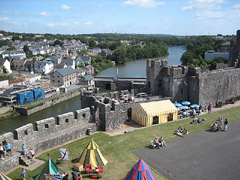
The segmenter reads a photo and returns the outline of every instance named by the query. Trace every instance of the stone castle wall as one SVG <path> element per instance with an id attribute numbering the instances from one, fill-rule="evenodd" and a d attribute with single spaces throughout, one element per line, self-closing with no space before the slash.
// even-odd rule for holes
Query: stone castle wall
<path id="1" fill-rule="evenodd" d="M 240 68 L 231 68 L 221 69 L 213 71 L 206 70 L 199 68 L 195 68 L 180 66 L 162 66 L 163 63 L 158 60 L 148 60 L 147 65 L 147 83 L 150 90 L 154 95 L 159 95 L 171 97 L 173 101 L 180 101 L 188 100 L 193 103 L 202 104 L 204 107 L 210 103 L 223 102 L 227 101 L 232 98 L 238 98 L 240 95 L 239 87 L 240 89 L 240 83 L 239 76 Z"/>
<path id="2" fill-rule="evenodd" d="M 236 97 L 240 96 L 240 68 L 229 68 L 227 69 L 221 70 L 211 71 L 207 73 L 201 73 L 199 76 L 199 92 L 200 90 L 199 97 L 199 103 L 202 104 L 214 103 L 219 102 L 223 102 L 232 98 L 236 98 Z"/>
<path id="3" fill-rule="evenodd" d="M 91 123 L 90 108 L 85 108 L 76 111 L 63 114 L 57 116 L 57 118 L 52 117 L 42 120 L 38 121 L 34 124 L 30 123 L 14 130 L 14 132 L 10 132 L 0 135 L 0 142 L 3 143 L 7 141 L 12 145 L 13 156 L 9 157 L 8 156 L 3 160 L 0 161 L 0 171 L 7 171 L 11 168 L 19 164 L 19 160 L 20 154 L 22 148 L 22 144 L 26 145 L 28 149 L 33 148 L 36 153 L 41 152 L 44 150 L 48 149 L 85 135 L 88 128 L 91 128 L 93 132 L 96 131 L 96 123 Z"/>

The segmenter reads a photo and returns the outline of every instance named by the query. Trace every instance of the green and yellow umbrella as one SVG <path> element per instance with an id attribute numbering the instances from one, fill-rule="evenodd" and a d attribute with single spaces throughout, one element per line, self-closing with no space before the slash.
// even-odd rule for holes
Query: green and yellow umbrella
<path id="1" fill-rule="evenodd" d="M 11 180 L 11 179 L 2 173 L 0 173 L 0 180 Z"/>
<path id="2" fill-rule="evenodd" d="M 103 166 L 107 164 L 108 161 L 103 157 L 100 151 L 98 146 L 94 141 L 92 138 L 87 146 L 84 150 L 80 157 L 80 159 L 79 163 L 83 165 L 84 167 L 87 164 L 91 164 L 92 169 L 96 169 L 95 168 L 100 166 L 103 165 Z"/>

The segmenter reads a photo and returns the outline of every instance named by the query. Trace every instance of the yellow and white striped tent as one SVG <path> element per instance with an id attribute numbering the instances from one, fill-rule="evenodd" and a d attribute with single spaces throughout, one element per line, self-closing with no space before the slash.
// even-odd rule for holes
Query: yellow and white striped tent
<path id="1" fill-rule="evenodd" d="M 159 101 L 144 103 L 139 103 L 134 109 L 133 107 L 132 116 L 132 120 L 139 124 L 143 126 L 150 126 L 152 125 L 154 120 L 157 121 L 154 123 L 159 124 L 167 122 L 168 122 L 170 116 L 171 116 L 171 120 L 177 120 L 178 118 L 178 110 L 170 100 L 162 100 L 164 101 Z"/>
<path id="2" fill-rule="evenodd" d="M 89 143 L 85 149 L 84 150 L 80 157 L 79 164 L 82 164 L 84 166 L 87 164 L 91 164 L 91 168 L 94 169 L 97 167 L 101 166 L 101 165 L 105 166 L 108 162 L 103 156 L 98 146 L 94 141 L 92 138 Z"/>

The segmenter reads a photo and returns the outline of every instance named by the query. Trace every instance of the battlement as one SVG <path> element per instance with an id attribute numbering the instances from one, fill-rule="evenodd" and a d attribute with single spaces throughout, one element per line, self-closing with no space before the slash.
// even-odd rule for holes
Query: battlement
<path id="1" fill-rule="evenodd" d="M 44 150 L 55 146 L 76 138 L 86 135 L 86 130 L 91 127 L 93 132 L 96 131 L 96 123 L 90 123 L 90 107 L 78 110 L 74 111 L 76 112 L 71 112 L 59 115 L 56 118 L 52 117 L 48 118 L 35 122 L 35 126 L 31 123 L 18 128 L 11 132 L 6 133 L 0 136 L 0 143 L 5 144 L 7 140 L 12 146 L 12 150 L 15 155 L 13 156 L 11 161 L 8 161 L 9 157 L 4 160 L 0 161 L 0 171 L 5 171 L 17 165 L 20 154 L 15 153 L 21 151 L 22 144 L 24 144 L 29 148 L 34 148 L 35 152 L 40 152 Z"/>

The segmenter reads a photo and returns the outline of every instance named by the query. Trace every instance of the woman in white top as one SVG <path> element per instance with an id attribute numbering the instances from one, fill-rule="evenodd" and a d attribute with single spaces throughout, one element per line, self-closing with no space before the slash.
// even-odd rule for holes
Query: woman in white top
<path id="1" fill-rule="evenodd" d="M 1 159 L 5 159 L 3 157 L 4 151 L 4 149 L 1 143 L 0 146 L 0 155 Z"/>

